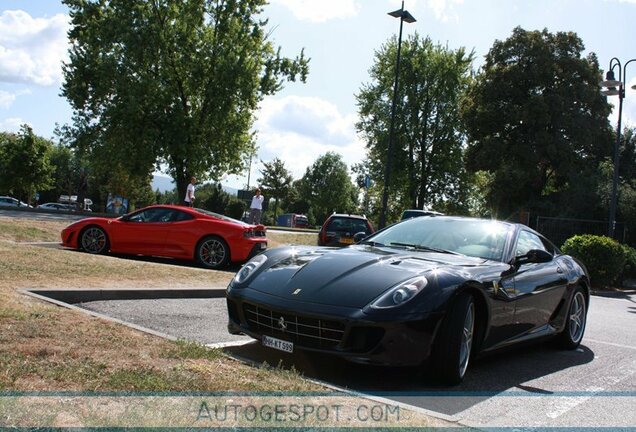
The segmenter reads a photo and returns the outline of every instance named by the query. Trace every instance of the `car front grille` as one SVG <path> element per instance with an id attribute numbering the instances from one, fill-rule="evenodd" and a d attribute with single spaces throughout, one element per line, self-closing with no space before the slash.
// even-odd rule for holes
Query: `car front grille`
<path id="1" fill-rule="evenodd" d="M 255 230 L 254 233 L 255 237 L 266 237 L 266 231 L 264 230 Z"/>
<path id="2" fill-rule="evenodd" d="M 323 349 L 335 348 L 340 344 L 344 335 L 345 328 L 344 324 L 337 321 L 307 317 L 290 313 L 279 312 L 251 304 L 244 303 L 244 312 L 250 330 L 258 334 L 282 338 L 304 347 Z"/>

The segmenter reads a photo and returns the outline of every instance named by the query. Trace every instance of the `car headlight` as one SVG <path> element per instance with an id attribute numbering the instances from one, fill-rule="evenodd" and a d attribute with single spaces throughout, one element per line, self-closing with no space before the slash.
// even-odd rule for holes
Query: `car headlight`
<path id="1" fill-rule="evenodd" d="M 242 267 L 237 273 L 234 278 L 234 281 L 239 284 L 244 282 L 246 280 L 261 266 L 266 262 L 267 258 L 265 255 L 257 255 L 248 262 L 242 266 Z"/>
<path id="2" fill-rule="evenodd" d="M 370 305 L 375 308 L 386 308 L 395 307 L 403 304 L 410 300 L 428 284 L 428 280 L 423 276 L 418 276 L 401 283 L 391 288 Z"/>

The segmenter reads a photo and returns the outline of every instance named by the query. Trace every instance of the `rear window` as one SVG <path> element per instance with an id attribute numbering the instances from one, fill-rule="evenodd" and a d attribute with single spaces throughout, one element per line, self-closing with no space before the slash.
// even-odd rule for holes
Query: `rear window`
<path id="1" fill-rule="evenodd" d="M 366 221 L 361 219 L 345 218 L 341 218 L 337 217 L 331 219 L 328 224 L 326 228 L 327 231 L 340 232 L 348 232 L 354 234 L 358 232 L 364 232 L 370 235 L 371 231 Z"/>

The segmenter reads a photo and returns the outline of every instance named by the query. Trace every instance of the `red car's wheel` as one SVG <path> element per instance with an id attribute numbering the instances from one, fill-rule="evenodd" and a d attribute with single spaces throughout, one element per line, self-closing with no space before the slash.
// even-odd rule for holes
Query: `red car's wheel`
<path id="1" fill-rule="evenodd" d="M 109 247 L 109 243 L 108 236 L 102 228 L 95 226 L 90 226 L 83 230 L 80 236 L 80 245 L 81 249 L 88 253 L 95 254 L 101 254 L 107 252 Z"/>
<path id="2" fill-rule="evenodd" d="M 201 241 L 197 247 L 196 256 L 197 260 L 206 268 L 215 269 L 222 268 L 228 264 L 230 257 L 230 250 L 226 242 L 222 238 L 215 236 L 208 236 Z"/>

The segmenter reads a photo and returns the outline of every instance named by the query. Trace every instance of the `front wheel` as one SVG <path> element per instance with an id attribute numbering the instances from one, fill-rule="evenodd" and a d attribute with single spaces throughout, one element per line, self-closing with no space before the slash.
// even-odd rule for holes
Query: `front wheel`
<path id="1" fill-rule="evenodd" d="M 101 254 L 106 252 L 109 247 L 109 243 L 108 236 L 102 228 L 95 226 L 90 226 L 81 233 L 80 242 L 81 249 L 90 254 Z"/>
<path id="2" fill-rule="evenodd" d="M 565 327 L 559 337 L 559 343 L 562 348 L 567 349 L 574 349 L 578 347 L 583 337 L 586 325 L 587 308 L 587 304 L 584 292 L 581 287 L 577 287 L 573 292 L 567 314 Z"/>
<path id="3" fill-rule="evenodd" d="M 475 321 L 475 304 L 472 295 L 463 292 L 451 306 L 443 322 L 432 353 L 432 362 L 434 373 L 444 384 L 453 385 L 459 384 L 463 379 L 469 364 L 474 339 Z"/>
<path id="4" fill-rule="evenodd" d="M 202 240 L 197 247 L 196 256 L 198 262 L 205 267 L 211 269 L 218 269 L 224 267 L 229 263 L 230 255 L 230 250 L 226 242 L 218 236 L 209 236 Z"/>

